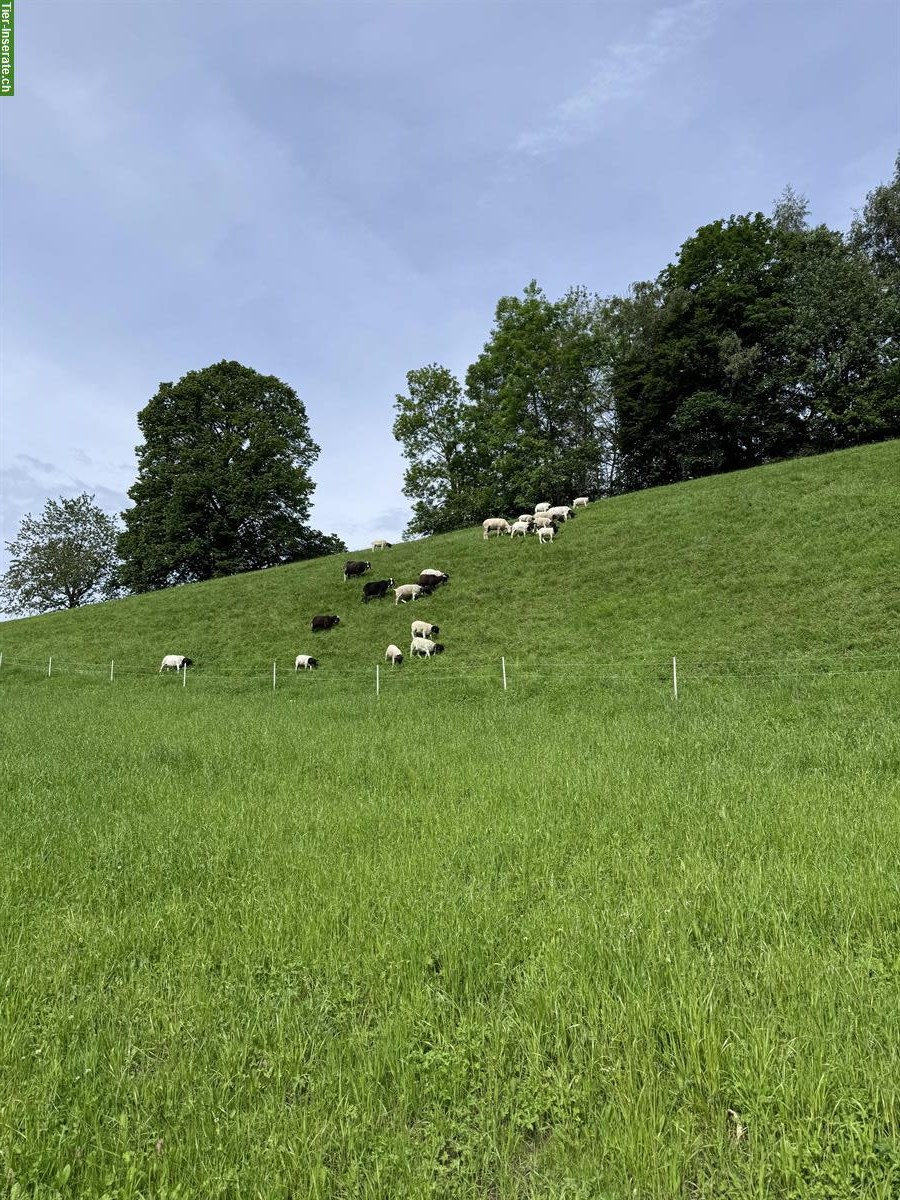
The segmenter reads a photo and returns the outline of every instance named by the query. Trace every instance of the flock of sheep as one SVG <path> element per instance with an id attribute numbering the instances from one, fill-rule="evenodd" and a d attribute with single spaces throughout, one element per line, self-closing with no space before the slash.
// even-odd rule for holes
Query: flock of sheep
<path id="1" fill-rule="evenodd" d="M 588 497 L 577 497 L 571 506 L 552 506 L 548 503 L 537 503 L 534 514 L 522 514 L 513 524 L 502 518 L 488 518 L 482 524 L 484 540 L 488 540 L 491 533 L 525 536 L 533 531 L 542 544 L 553 539 L 560 524 L 574 516 L 575 510 L 588 504 Z M 421 572 L 416 583 L 395 585 L 393 578 L 365 582 L 361 599 L 365 604 L 374 599 L 382 599 L 393 589 L 395 606 L 429 596 L 440 586 L 449 583 L 449 574 L 429 567 Z M 444 645 L 433 639 L 441 632 L 437 625 L 424 621 L 412 621 L 411 626 L 410 656 L 432 657 L 444 652 Z M 343 582 L 366 575 L 371 569 L 371 562 L 363 560 L 348 560 L 343 567 Z M 317 614 L 312 618 L 311 632 L 329 631 L 341 622 L 337 614 Z M 180 670 L 192 665 L 192 660 L 182 655 L 166 655 L 162 661 L 160 672 L 172 669 Z M 295 661 L 295 671 L 316 669 L 320 665 L 318 659 L 309 654 L 297 654 Z M 392 643 L 387 647 L 384 658 L 393 665 L 400 665 L 405 657 L 399 647 Z M 373 541 L 373 550 L 390 548 L 390 543 L 383 539 Z"/>

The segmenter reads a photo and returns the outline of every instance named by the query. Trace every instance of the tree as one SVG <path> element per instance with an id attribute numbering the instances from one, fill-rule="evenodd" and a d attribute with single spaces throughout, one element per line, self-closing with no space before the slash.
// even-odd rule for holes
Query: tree
<path id="1" fill-rule="evenodd" d="M 40 613 L 75 607 L 101 599 L 107 599 L 118 594 L 116 540 L 119 533 L 115 521 L 93 503 L 94 497 L 85 493 L 70 499 L 48 500 L 39 519 L 26 514 L 15 541 L 5 544 L 12 560 L 8 569 L 0 579 L 0 595 L 8 612 L 18 614 Z"/>
<path id="2" fill-rule="evenodd" d="M 137 418 L 145 440 L 138 448 L 138 479 L 128 493 L 135 506 L 123 513 L 126 529 L 119 541 L 124 583 L 139 592 L 292 562 L 320 553 L 323 547 L 342 549 L 341 540 L 312 531 L 307 525 L 313 483 L 308 472 L 320 450 L 311 437 L 305 407 L 293 389 L 274 376 L 264 376 L 236 362 L 224 361 L 189 373 L 176 383 L 164 383 Z"/>
<path id="3" fill-rule="evenodd" d="M 402 446 L 409 465 L 404 474 L 404 494 L 413 499 L 413 516 L 406 530 L 411 534 L 429 534 L 451 530 L 471 522 L 478 515 L 473 496 L 474 487 L 469 468 L 471 457 L 467 450 L 467 410 L 459 383 L 449 370 L 435 363 L 407 373 L 408 393 L 396 396 L 393 434 Z"/>

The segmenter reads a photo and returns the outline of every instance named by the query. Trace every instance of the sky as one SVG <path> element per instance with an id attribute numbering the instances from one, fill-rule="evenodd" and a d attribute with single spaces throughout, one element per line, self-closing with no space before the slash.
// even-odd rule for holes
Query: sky
<path id="1" fill-rule="evenodd" d="M 38 515 L 47 499 L 90 492 L 107 512 L 121 512 L 136 476 L 137 415 L 161 384 L 226 358 L 287 381 L 303 399 L 319 446 L 312 524 L 362 550 L 376 535 L 398 540 L 411 513 L 402 489 L 404 462 L 391 432 L 394 400 L 410 370 L 438 361 L 462 377 L 490 335 L 496 302 L 536 280 L 552 299 L 578 283 L 601 295 L 622 294 L 633 281 L 654 278 L 700 225 L 734 213 L 768 211 L 788 183 L 809 200 L 811 221 L 846 230 L 871 188 L 889 180 L 900 144 L 900 4 L 895 0 L 551 0 L 365 1 L 21 0 L 16 7 L 16 95 L 0 99 L 0 541 L 13 540 L 25 513 Z"/>

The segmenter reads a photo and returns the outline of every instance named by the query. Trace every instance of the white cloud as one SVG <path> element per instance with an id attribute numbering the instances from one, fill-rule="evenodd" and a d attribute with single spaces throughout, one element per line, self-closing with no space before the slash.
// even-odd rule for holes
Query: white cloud
<path id="1" fill-rule="evenodd" d="M 534 157 L 546 156 L 561 148 L 585 142 L 594 135 L 606 111 L 614 104 L 631 100 L 642 94 L 650 80 L 665 66 L 707 35 L 714 21 L 718 7 L 714 0 L 689 0 L 685 4 L 663 7 L 653 15 L 642 33 L 634 40 L 622 40 L 614 43 L 585 86 L 558 104 L 544 124 L 519 136 L 513 147 L 515 152 Z"/>

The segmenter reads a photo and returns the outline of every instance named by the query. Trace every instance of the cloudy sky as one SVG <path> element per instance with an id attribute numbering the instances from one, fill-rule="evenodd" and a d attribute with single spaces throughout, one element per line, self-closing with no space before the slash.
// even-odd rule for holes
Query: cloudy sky
<path id="1" fill-rule="evenodd" d="M 136 415 L 163 382 L 227 357 L 286 380 L 304 400 L 319 444 L 313 524 L 361 549 L 375 535 L 398 538 L 408 517 L 391 407 L 408 370 L 437 360 L 461 375 L 488 337 L 496 301 L 536 279 L 553 298 L 576 282 L 607 295 L 656 275 L 698 225 L 734 212 L 767 211 L 788 182 L 810 199 L 812 220 L 845 229 L 870 188 L 889 178 L 900 141 L 900 6 L 896 0 L 600 0 L 398 2 L 166 0 L 22 0 L 16 11 L 16 96 L 0 100 L 0 336 L 2 540 L 14 537 L 24 512 L 38 512 L 47 498 L 90 491 L 107 511 L 121 511 L 135 476 Z"/>

